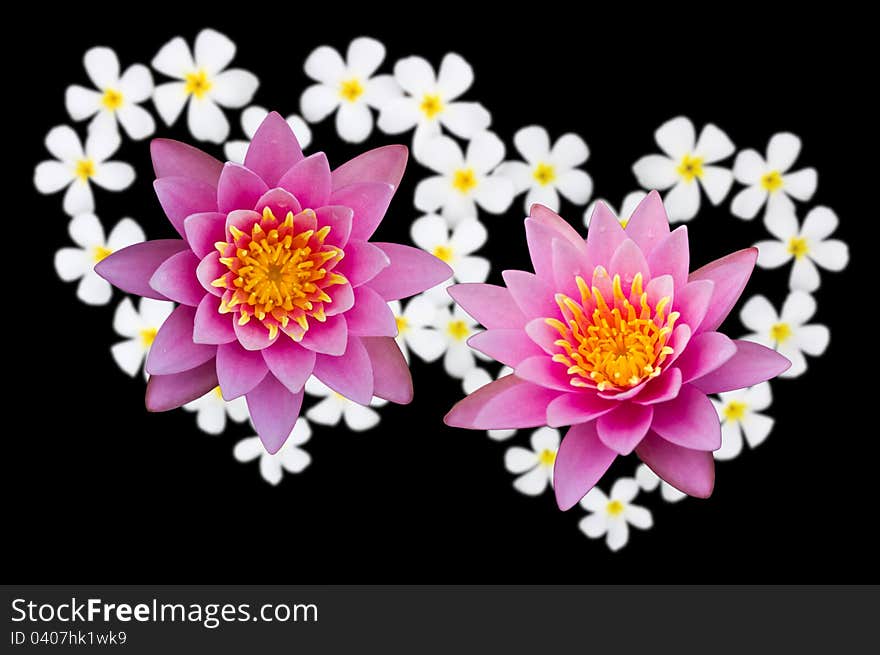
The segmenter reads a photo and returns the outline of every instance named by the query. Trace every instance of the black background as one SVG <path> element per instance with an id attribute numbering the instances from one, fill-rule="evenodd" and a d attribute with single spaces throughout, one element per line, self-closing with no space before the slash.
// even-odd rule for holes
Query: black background
<path id="1" fill-rule="evenodd" d="M 819 25 L 742 6 L 743 23 L 719 16 L 694 24 L 678 16 L 605 15 L 589 8 L 583 16 L 498 13 L 499 26 L 463 5 L 412 7 L 394 28 L 381 14 L 392 9 L 377 4 L 366 17 L 349 14 L 340 5 L 321 14 L 301 7 L 291 13 L 246 3 L 224 16 L 218 5 L 193 18 L 142 4 L 11 24 L 5 60 L 18 79 L 9 126 L 15 147 L 6 160 L 12 171 L 7 219 L 7 270 L 6 360 L 7 424 L 3 461 L 7 563 L 19 581 L 282 582 L 857 582 L 877 578 L 874 557 L 876 425 L 865 421 L 863 406 L 876 402 L 876 329 L 864 315 L 876 295 L 866 262 L 877 216 L 867 167 L 876 140 L 861 99 L 868 48 L 856 33 L 832 43 L 840 28 L 830 15 Z M 852 264 L 843 274 L 823 273 L 816 320 L 832 327 L 831 348 L 801 378 L 773 383 L 775 428 L 763 446 L 719 465 L 714 497 L 666 505 L 656 493 L 639 497 L 654 513 L 654 529 L 632 532 L 629 544 L 615 555 L 577 530 L 582 511 L 559 512 L 550 493 L 536 499 L 516 493 L 502 459 L 507 446 L 527 443 L 528 429 L 506 443 L 491 442 L 484 433 L 445 428 L 440 419 L 462 392 L 440 365 L 412 364 L 417 399 L 410 407 L 386 406 L 379 427 L 363 434 L 318 426 L 306 449 L 314 458 L 310 468 L 273 488 L 260 478 L 256 464 L 239 465 L 230 454 L 237 440 L 253 431 L 235 423 L 219 438 L 200 433 L 190 412 L 145 413 L 142 379 L 123 375 L 110 357 L 113 312 L 121 294 L 105 307 L 86 307 L 53 271 L 53 253 L 69 243 L 60 196 L 37 196 L 31 181 L 34 165 L 48 156 L 41 142 L 51 126 L 69 122 L 62 98 L 69 83 L 89 84 L 80 58 L 91 45 L 110 45 L 125 65 L 149 62 L 162 44 L 180 33 L 190 42 L 207 25 L 223 31 L 239 45 L 234 64 L 255 72 L 262 82 L 253 103 L 291 113 L 308 82 L 301 65 L 312 48 L 325 43 L 343 51 L 351 38 L 367 33 L 388 46 L 384 72 L 401 56 L 420 54 L 437 66 L 445 51 L 457 51 L 473 64 L 477 80 L 467 96 L 487 106 L 512 158 L 514 130 L 538 122 L 555 137 L 574 130 L 588 141 L 595 192 L 618 206 L 624 194 L 637 188 L 630 166 L 641 155 L 656 151 L 652 132 L 678 113 L 722 127 L 739 147 L 763 150 L 771 134 L 786 129 L 801 135 L 804 145 L 798 164 L 817 167 L 820 186 L 812 204 L 829 204 L 842 219 L 837 235 L 851 246 Z M 121 216 L 133 216 L 153 239 L 171 234 L 151 190 L 147 143 L 125 140 L 117 159 L 135 164 L 139 178 L 126 193 L 96 192 L 97 213 L 108 230 Z M 703 197 L 700 215 L 690 225 L 693 267 L 767 236 L 759 218 L 747 224 L 728 213 L 731 196 L 716 209 Z M 495 283 L 504 268 L 528 268 L 518 197 L 506 216 L 481 215 L 491 234 L 486 249 Z M 413 161 L 377 237 L 408 242 L 414 186 L 427 172 Z M 336 166 L 366 147 L 410 140 L 374 132 L 365 147 L 342 145 L 330 120 L 313 127 L 312 152 L 323 148 Z M 778 308 L 787 292 L 787 269 L 756 272 L 745 294 L 765 293 Z M 158 133 L 191 141 L 183 119 L 170 131 L 160 124 Z M 634 472 L 637 460 L 616 463 L 607 480 Z M 582 209 L 563 204 L 562 213 L 581 229 Z M 734 314 L 725 327 L 736 337 L 745 332 Z M 241 137 L 236 111 L 231 137 Z"/>

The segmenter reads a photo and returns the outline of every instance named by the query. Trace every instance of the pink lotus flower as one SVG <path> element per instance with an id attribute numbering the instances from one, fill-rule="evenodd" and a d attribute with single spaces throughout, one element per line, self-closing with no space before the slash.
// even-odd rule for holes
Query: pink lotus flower
<path id="1" fill-rule="evenodd" d="M 442 261 L 416 248 L 369 241 L 384 215 L 406 165 L 407 153 L 405 146 L 389 146 L 368 151 L 331 172 L 324 152 L 305 157 L 289 125 L 276 113 L 269 114 L 257 131 L 242 165 L 221 162 L 186 144 L 162 139 L 152 141 L 151 150 L 157 179 L 153 185 L 164 211 L 182 239 L 154 240 L 125 248 L 104 259 L 94 270 L 125 292 L 180 303 L 156 335 L 145 366 L 150 376 L 145 401 L 149 411 L 166 411 L 196 399 L 218 384 L 225 400 L 245 395 L 253 423 L 269 453 L 277 452 L 293 428 L 302 403 L 304 383 L 313 374 L 332 389 L 356 402 L 368 404 L 374 395 L 398 403 L 409 403 L 413 394 L 410 372 L 394 340 L 398 327 L 386 302 L 419 293 L 449 278 L 452 272 Z"/>
<path id="2" fill-rule="evenodd" d="M 686 226 L 670 233 L 667 216 L 658 193 L 651 192 L 636 209 L 624 228 L 602 202 L 596 205 L 586 241 L 560 217 L 543 206 L 534 204 L 524 226 L 535 274 L 511 270 L 503 272 L 506 288 L 487 284 L 459 284 L 448 291 L 463 308 L 488 329 L 471 338 L 468 344 L 514 369 L 514 373 L 482 387 L 455 405 L 445 418 L 447 425 L 475 429 L 503 429 L 570 425 L 555 460 L 554 483 L 559 508 L 568 510 L 595 485 L 617 456 L 634 452 L 663 479 L 690 496 L 709 497 L 715 484 L 712 452 L 722 445 L 719 418 L 706 394 L 728 391 L 762 382 L 789 368 L 789 361 L 774 351 L 754 343 L 732 340 L 716 331 L 741 295 L 757 258 L 755 247 L 735 252 L 689 274 L 689 252 Z"/>

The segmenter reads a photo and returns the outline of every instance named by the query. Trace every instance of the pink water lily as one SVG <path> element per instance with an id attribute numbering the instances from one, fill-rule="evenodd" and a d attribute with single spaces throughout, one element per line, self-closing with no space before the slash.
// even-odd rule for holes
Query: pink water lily
<path id="1" fill-rule="evenodd" d="M 487 329 L 471 338 L 468 344 L 514 369 L 514 373 L 477 390 L 455 405 L 445 418 L 447 425 L 473 429 L 503 429 L 571 426 L 559 448 L 554 467 L 554 487 L 560 509 L 570 509 L 596 484 L 617 456 L 634 452 L 659 476 L 688 495 L 708 498 L 714 487 L 714 451 L 722 445 L 719 419 L 707 395 L 754 385 L 784 371 L 791 363 L 777 352 L 754 343 L 729 339 L 717 330 L 742 293 L 756 261 L 757 249 L 740 250 L 689 273 L 689 250 L 686 226 L 670 232 L 668 218 L 656 190 L 641 202 L 624 227 L 601 201 L 594 209 L 586 241 L 559 216 L 541 205 L 533 205 L 524 227 L 535 273 L 511 270 L 502 273 L 506 287 L 484 284 L 462 284 L 449 287 L 450 295 Z"/>
<path id="2" fill-rule="evenodd" d="M 407 163 L 405 146 L 388 146 L 368 151 L 332 171 L 323 152 L 304 157 L 290 126 L 274 111 L 267 116 L 254 136 L 243 165 L 219 161 L 186 144 L 162 139 L 151 142 L 156 194 L 170 222 L 182 238 L 148 241 L 113 253 L 96 266 L 97 273 L 128 293 L 180 303 L 156 335 L 145 366 L 150 377 L 145 398 L 149 411 L 165 411 L 192 401 L 218 385 L 227 401 L 245 395 L 254 426 L 269 453 L 276 453 L 290 434 L 300 410 L 305 382 L 313 374 L 337 393 L 366 405 L 374 395 L 398 403 L 409 403 L 413 394 L 411 375 L 395 340 L 397 323 L 386 302 L 419 293 L 448 279 L 452 272 L 444 262 L 414 247 L 369 241 L 384 216 Z"/>

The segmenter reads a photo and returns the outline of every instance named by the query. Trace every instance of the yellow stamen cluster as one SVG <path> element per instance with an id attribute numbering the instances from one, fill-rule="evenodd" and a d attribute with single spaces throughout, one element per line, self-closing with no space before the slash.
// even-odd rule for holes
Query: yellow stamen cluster
<path id="1" fill-rule="evenodd" d="M 343 81 L 340 85 L 339 94 L 342 99 L 348 102 L 353 103 L 361 97 L 365 91 L 364 87 L 358 78 L 353 78 Z"/>
<path id="2" fill-rule="evenodd" d="M 809 253 L 809 245 L 806 238 L 794 236 L 795 237 L 791 237 L 787 245 L 787 251 L 797 259 L 801 259 Z"/>
<path id="3" fill-rule="evenodd" d="M 635 274 L 628 296 L 623 292 L 620 275 L 615 275 L 612 281 L 612 298 L 607 302 L 598 286 L 588 286 L 584 279 L 578 275 L 576 282 L 581 295 L 580 303 L 563 294 L 557 294 L 555 298 L 564 320 L 548 317 L 545 322 L 558 331 L 561 338 L 553 342 L 565 352 L 555 354 L 552 359 L 566 366 L 571 385 L 578 387 L 594 387 L 600 391 L 621 390 L 630 388 L 661 373 L 661 365 L 673 350 L 667 343 L 679 316 L 679 312 L 667 312 L 672 298 L 666 296 L 658 300 L 653 308 L 649 305 L 647 292 L 642 289 L 642 274 Z M 594 279 L 609 276 L 603 267 L 596 267 Z"/>
<path id="4" fill-rule="evenodd" d="M 441 98 L 438 94 L 425 94 L 419 106 L 420 109 L 425 116 L 429 119 L 433 119 L 444 110 L 444 105 Z"/>
<path id="5" fill-rule="evenodd" d="M 556 180 L 556 175 L 554 166 L 544 163 L 539 163 L 535 168 L 533 172 L 533 177 L 540 185 L 545 186 L 552 183 Z"/>
<path id="6" fill-rule="evenodd" d="M 115 111 L 120 108 L 123 104 L 124 99 L 123 95 L 120 91 L 113 89 L 107 89 L 104 93 L 101 100 L 103 106 L 110 111 Z"/>
<path id="7" fill-rule="evenodd" d="M 689 183 L 696 178 L 702 178 L 703 174 L 703 157 L 693 156 L 688 154 L 683 157 L 676 170 L 683 180 Z"/>
<path id="8" fill-rule="evenodd" d="M 345 277 L 331 270 L 345 255 L 341 249 L 324 243 L 331 229 L 328 225 L 316 231 L 314 211 L 307 209 L 295 216 L 289 211 L 284 221 L 279 221 L 268 206 L 263 211 L 261 220 L 254 222 L 249 234 L 231 225 L 228 229 L 232 241 L 215 244 L 221 256 L 219 261 L 230 270 L 212 282 L 213 286 L 226 290 L 220 306 L 220 313 L 238 312 L 238 325 L 245 325 L 253 318 L 263 323 L 273 339 L 280 328 L 297 342 L 309 328 L 309 317 L 323 323 L 326 319 L 323 305 L 333 301 L 326 291 L 327 287 L 348 282 Z M 303 223 L 313 226 L 303 230 Z"/>
<path id="9" fill-rule="evenodd" d="M 731 400 L 724 406 L 723 411 L 726 420 L 731 421 L 739 421 L 743 419 L 746 413 L 748 407 L 746 403 L 736 400 Z"/>
<path id="10" fill-rule="evenodd" d="M 204 70 L 199 70 L 185 75 L 185 93 L 188 95 L 193 95 L 198 99 L 202 99 L 212 88 L 213 84 Z"/>
<path id="11" fill-rule="evenodd" d="M 780 189 L 783 185 L 783 180 L 779 171 L 774 170 L 763 175 L 760 180 L 760 184 L 762 188 L 771 193 L 772 193 Z"/>
<path id="12" fill-rule="evenodd" d="M 452 180 L 452 186 L 458 191 L 463 194 L 467 194 L 476 187 L 478 183 L 476 175 L 472 168 L 468 168 L 464 169 L 459 169 L 454 172 Z"/>
<path id="13" fill-rule="evenodd" d="M 609 515 L 613 516 L 617 516 L 621 514 L 625 511 L 625 506 L 621 501 L 617 500 L 612 500 L 608 502 L 606 507 L 606 511 Z"/>
<path id="14" fill-rule="evenodd" d="M 80 181 L 85 182 L 95 175 L 95 165 L 93 160 L 89 158 L 79 160 L 75 163 L 74 174 Z"/>

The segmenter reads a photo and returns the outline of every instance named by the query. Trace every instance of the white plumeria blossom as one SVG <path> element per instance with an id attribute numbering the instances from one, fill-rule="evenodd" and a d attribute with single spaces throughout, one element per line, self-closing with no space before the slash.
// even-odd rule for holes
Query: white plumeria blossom
<path id="1" fill-rule="evenodd" d="M 464 393 L 468 395 L 493 381 L 493 379 L 487 371 L 479 366 L 476 366 L 466 373 L 462 380 L 462 385 Z M 516 429 L 493 429 L 487 431 L 488 436 L 495 441 L 500 441 L 508 439 L 518 432 Z M 503 366 L 500 371 L 496 379 L 500 379 L 505 376 L 513 373 L 513 369 L 508 366 Z"/>
<path id="2" fill-rule="evenodd" d="M 112 294 L 112 286 L 94 272 L 94 266 L 115 251 L 145 240 L 145 234 L 139 225 L 131 218 L 123 218 L 114 227 L 107 238 L 99 218 L 89 212 L 75 217 L 69 223 L 68 230 L 71 238 L 78 247 L 66 247 L 57 251 L 54 258 L 55 269 L 60 278 L 66 282 L 80 280 L 77 290 L 77 297 L 85 303 L 91 305 L 104 305 L 110 301 Z"/>
<path id="3" fill-rule="evenodd" d="M 176 37 L 163 46 L 152 61 L 153 68 L 177 81 L 164 83 L 155 88 L 153 99 L 159 113 L 166 125 L 173 125 L 188 102 L 187 123 L 191 134 L 198 140 L 221 144 L 228 138 L 230 125 L 221 107 L 239 110 L 250 102 L 259 84 L 257 77 L 244 69 L 227 69 L 236 53 L 236 46 L 228 37 L 212 29 L 204 29 L 196 36 L 193 52 L 182 37 Z"/>
<path id="4" fill-rule="evenodd" d="M 360 143 L 367 139 L 372 131 L 374 122 L 370 107 L 380 109 L 388 102 L 402 94 L 392 75 L 373 75 L 384 60 L 386 52 L 383 43 L 368 37 L 359 37 L 350 42 L 344 60 L 336 49 L 322 45 L 310 53 L 304 64 L 305 73 L 318 83 L 309 87 L 303 92 L 300 102 L 301 111 L 306 120 L 313 123 L 320 121 L 336 111 L 335 123 L 337 132 L 343 140 L 352 143 Z"/>
<path id="5" fill-rule="evenodd" d="M 324 398 L 305 412 L 308 419 L 317 424 L 329 426 L 336 426 L 343 418 L 347 427 L 353 431 L 366 431 L 376 426 L 380 421 L 380 414 L 371 408 L 381 407 L 387 404 L 386 400 L 376 397 L 372 399 L 369 407 L 355 402 L 332 390 L 312 375 L 305 384 L 305 393 Z"/>
<path id="6" fill-rule="evenodd" d="M 151 114 L 138 104 L 149 99 L 153 91 L 153 80 L 149 69 L 140 63 L 129 66 L 121 75 L 119 61 L 114 51 L 106 47 L 93 47 L 85 53 L 84 64 L 87 74 L 97 91 L 78 85 L 68 86 L 65 95 L 65 105 L 73 121 L 81 121 L 93 116 L 88 129 L 115 129 L 117 120 L 130 138 L 138 140 L 145 138 L 155 132 L 155 122 Z"/>
<path id="7" fill-rule="evenodd" d="M 436 329 L 445 341 L 444 369 L 450 376 L 461 379 L 476 366 L 475 355 L 483 359 L 487 359 L 484 355 L 478 353 L 467 345 L 467 340 L 472 336 L 482 331 L 477 324 L 457 303 L 451 311 L 446 307 L 437 307 L 434 324 Z"/>
<path id="8" fill-rule="evenodd" d="M 739 456 L 743 445 L 743 436 L 750 447 L 755 448 L 766 440 L 774 425 L 774 419 L 759 412 L 768 408 L 772 401 L 772 397 L 769 383 L 764 382 L 752 387 L 718 394 L 719 400 L 711 400 L 722 423 L 722 446 L 712 454 L 718 460 L 729 460 Z"/>
<path id="9" fill-rule="evenodd" d="M 847 266 L 849 259 L 848 246 L 840 240 L 828 238 L 838 227 L 838 218 L 832 210 L 826 207 L 816 207 L 807 214 L 802 226 L 793 212 L 785 209 L 766 214 L 765 223 L 768 230 L 777 240 L 762 241 L 755 244 L 759 251 L 757 263 L 761 268 L 776 268 L 794 260 L 789 279 L 790 288 L 814 293 L 820 286 L 820 277 L 817 266 L 837 273 Z"/>
<path id="10" fill-rule="evenodd" d="M 585 211 L 583 218 L 584 225 L 588 227 L 597 203 L 601 201 L 617 216 L 619 221 L 624 228 L 628 222 L 629 218 L 642 200 L 646 197 L 647 193 L 644 191 L 634 191 L 627 194 L 624 198 L 620 206 L 620 211 L 615 211 L 614 206 L 606 200 L 602 198 L 598 198 L 591 202 Z"/>
<path id="11" fill-rule="evenodd" d="M 700 207 L 700 185 L 704 189 L 712 205 L 719 205 L 728 194 L 733 182 L 733 173 L 728 169 L 712 165 L 732 155 L 736 148 L 726 134 L 713 124 L 706 124 L 697 139 L 693 123 L 687 117 L 681 116 L 672 119 L 660 126 L 655 133 L 656 143 L 666 155 L 647 155 L 638 160 L 632 168 L 640 185 L 647 189 L 669 190 L 663 200 L 671 222 L 688 221 L 695 217 Z"/>
<path id="12" fill-rule="evenodd" d="M 754 296 L 747 301 L 740 312 L 740 320 L 752 333 L 742 337 L 774 349 L 791 361 L 792 366 L 778 377 L 786 378 L 798 377 L 808 369 L 805 355 L 818 356 L 826 351 L 830 338 L 829 328 L 824 325 L 807 323 L 816 311 L 816 300 L 804 291 L 796 290 L 791 292 L 783 303 L 780 316 L 766 297 L 760 295 Z"/>
<path id="13" fill-rule="evenodd" d="M 450 304 L 452 299 L 445 290 L 455 282 L 464 283 L 484 283 L 490 273 L 490 264 L 487 258 L 472 255 L 487 242 L 488 234 L 486 228 L 476 218 L 467 218 L 460 221 L 450 230 L 445 220 L 439 215 L 430 214 L 421 217 L 412 224 L 410 233 L 413 241 L 418 247 L 430 253 L 450 266 L 454 277 L 425 292 L 436 304 Z"/>
<path id="14" fill-rule="evenodd" d="M 455 101 L 471 87 L 474 77 L 472 67 L 457 53 L 447 53 L 442 61 L 437 75 L 430 63 L 422 57 L 412 56 L 397 61 L 394 68 L 394 78 L 406 95 L 391 100 L 382 107 L 378 122 L 379 129 L 390 134 L 399 134 L 415 127 L 414 148 L 441 133 L 441 125 L 457 136 L 467 139 L 488 128 L 491 123 L 491 114 L 480 103 Z"/>
<path id="15" fill-rule="evenodd" d="M 434 326 L 437 309 L 437 304 L 423 294 L 411 298 L 404 309 L 399 301 L 395 300 L 388 303 L 389 307 L 394 315 L 398 330 L 396 341 L 402 352 L 408 363 L 410 349 L 422 360 L 429 363 L 437 360 L 446 350 L 447 344 L 446 340 Z"/>
<path id="16" fill-rule="evenodd" d="M 803 201 L 809 200 L 813 195 L 817 186 L 817 171 L 813 168 L 805 168 L 793 172 L 789 172 L 800 152 L 802 142 L 796 135 L 784 132 L 773 135 L 768 143 L 766 159 L 755 150 L 749 149 L 739 152 L 734 163 L 733 173 L 736 181 L 747 186 L 734 196 L 730 209 L 734 215 L 747 220 L 753 219 L 763 205 L 767 203 L 766 216 L 778 211 L 792 213 L 795 206 L 790 197 Z"/>
<path id="17" fill-rule="evenodd" d="M 232 140 L 224 144 L 224 154 L 229 161 L 243 163 L 250 143 L 260 125 L 269 113 L 267 109 L 259 106 L 250 106 L 243 110 L 241 117 L 241 123 L 243 131 L 247 137 L 247 140 Z M 295 114 L 287 115 L 286 121 L 294 133 L 300 146 L 304 150 L 310 145 L 312 138 L 311 129 L 302 117 Z"/>
<path id="18" fill-rule="evenodd" d="M 629 536 L 629 525 L 642 529 L 650 529 L 653 524 L 652 515 L 648 509 L 631 503 L 639 493 L 639 485 L 634 478 L 621 478 L 615 481 L 608 496 L 597 487 L 593 487 L 580 502 L 581 507 L 590 513 L 579 522 L 579 528 L 587 537 L 595 539 L 606 535 L 606 545 L 613 551 L 618 551 L 627 543 Z"/>
<path id="19" fill-rule="evenodd" d="M 274 454 L 268 453 L 260 440 L 259 436 L 253 436 L 243 439 L 236 444 L 233 450 L 233 454 L 236 460 L 243 463 L 247 463 L 259 458 L 259 468 L 262 478 L 268 483 L 274 486 L 279 484 L 283 477 L 283 471 L 293 474 L 298 474 L 305 470 L 311 462 L 311 456 L 300 447 L 310 439 L 312 431 L 308 422 L 305 418 L 299 417 L 296 422 L 289 436 L 280 449 Z"/>
<path id="20" fill-rule="evenodd" d="M 451 226 L 462 220 L 477 217 L 477 205 L 489 213 L 498 214 L 505 212 L 512 203 L 514 192 L 513 184 L 508 178 L 492 173 L 504 158 L 505 145 L 494 133 L 486 131 L 478 134 L 469 142 L 465 155 L 457 142 L 446 136 L 435 137 L 426 142 L 415 154 L 417 161 L 438 174 L 419 181 L 415 193 L 415 206 L 426 213 L 442 210 L 442 215 Z"/>
<path id="21" fill-rule="evenodd" d="M 661 492 L 661 496 L 664 501 L 672 503 L 684 499 L 687 495 L 663 480 L 646 465 L 642 463 L 636 470 L 635 477 L 638 484 L 641 489 L 646 492 L 652 492 L 659 487 Z"/>
<path id="22" fill-rule="evenodd" d="M 525 495 L 536 496 L 544 492 L 548 485 L 552 488 L 553 478 L 553 470 L 560 441 L 560 433 L 556 428 L 542 427 L 531 434 L 530 441 L 531 449 L 515 446 L 508 449 L 505 454 L 505 466 L 509 472 L 518 475 L 513 484 L 514 488 Z"/>
<path id="23" fill-rule="evenodd" d="M 89 132 L 84 149 L 80 139 L 70 126 L 55 126 L 47 135 L 45 141 L 46 148 L 55 159 L 40 162 L 35 169 L 34 185 L 41 194 L 53 194 L 67 187 L 63 200 L 63 210 L 71 216 L 94 211 L 94 197 L 90 186 L 92 182 L 110 191 L 120 191 L 131 185 L 135 178 L 134 168 L 126 163 L 107 160 L 118 150 L 121 140 L 117 130 L 104 125 L 101 129 L 94 129 Z"/>
<path id="24" fill-rule="evenodd" d="M 226 401 L 223 397 L 219 385 L 199 398 L 183 405 L 184 410 L 196 413 L 196 423 L 201 430 L 212 435 L 220 435 L 225 429 L 227 416 L 234 421 L 240 423 L 248 419 L 249 415 L 245 397 L 241 396 L 231 401 Z"/>
<path id="25" fill-rule="evenodd" d="M 573 133 L 564 134 L 551 146 L 549 135 L 545 128 L 537 125 L 522 128 L 514 134 L 514 145 L 525 161 L 505 161 L 497 168 L 497 173 L 510 179 L 513 183 L 517 194 L 525 192 L 525 212 L 529 212 L 531 206 L 536 203 L 544 205 L 555 211 L 559 210 L 559 194 L 578 206 L 585 204 L 592 194 L 593 186 L 592 178 L 584 171 L 577 168 L 586 162 L 589 156 L 588 146 L 581 137 Z"/>
<path id="26" fill-rule="evenodd" d="M 174 303 L 145 297 L 140 297 L 137 310 L 130 298 L 124 298 L 119 304 L 114 314 L 113 323 L 114 332 L 126 339 L 113 345 L 110 350 L 114 360 L 123 371 L 133 378 L 138 373 L 152 345 L 159 330 L 174 308 Z"/>

